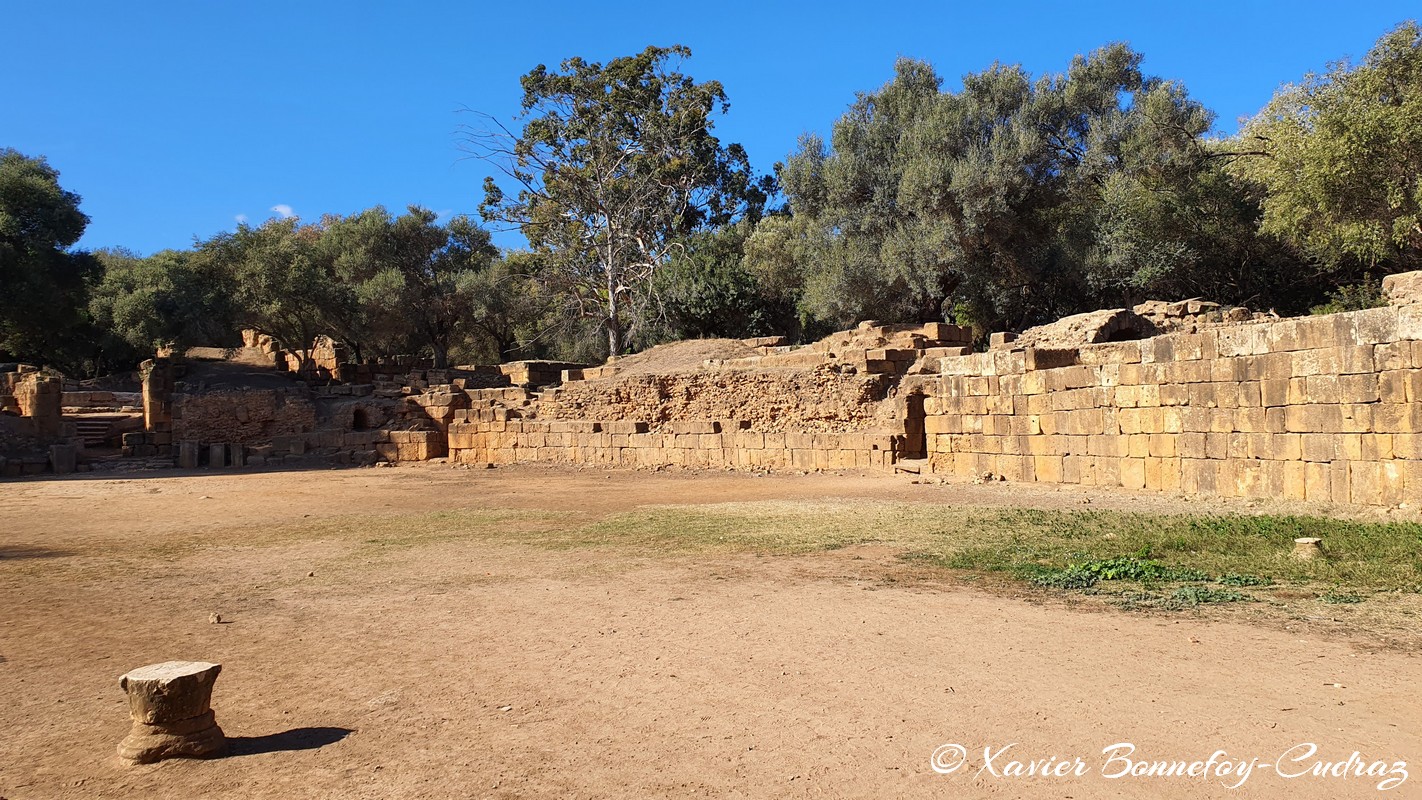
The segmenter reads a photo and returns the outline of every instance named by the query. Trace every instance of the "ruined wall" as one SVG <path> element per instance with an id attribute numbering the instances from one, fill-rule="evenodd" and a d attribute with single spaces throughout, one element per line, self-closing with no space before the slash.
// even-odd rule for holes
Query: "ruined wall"
<path id="1" fill-rule="evenodd" d="M 912 379 L 912 390 L 923 392 L 928 452 L 932 471 L 966 476 L 995 475 L 1011 480 L 1070 483 L 1246 497 L 1269 497 L 1373 505 L 1398 505 L 1422 497 L 1422 329 L 1422 306 L 1404 305 L 1350 313 L 1249 324 L 1141 340 L 1059 349 L 1002 349 L 942 361 L 942 376 Z"/>
<path id="2" fill-rule="evenodd" d="M 41 441 L 59 439 L 62 434 L 62 404 L 63 386 L 62 379 L 36 371 L 17 373 L 12 385 L 14 404 L 20 416 L 30 418 L 34 436 Z"/>
<path id="3" fill-rule="evenodd" d="M 893 424 L 895 416 L 892 404 L 884 404 L 896 383 L 888 376 L 844 372 L 827 365 L 811 370 L 788 370 L 757 372 L 736 370 L 669 375 L 638 375 L 616 380 L 572 382 L 546 394 L 539 410 L 540 417 L 559 420 L 636 420 L 657 428 L 669 422 L 736 420 L 748 422 L 755 430 L 768 433 L 801 432 L 844 432 Z"/>
<path id="4" fill-rule="evenodd" d="M 451 425 L 448 441 L 450 454 L 455 462 L 503 464 L 529 462 L 646 467 L 668 466 L 759 469 L 825 469 L 888 468 L 895 462 L 903 437 L 887 432 L 795 433 L 756 431 L 744 420 L 670 422 L 653 432 L 645 422 L 620 421 L 512 420 L 457 422 Z"/>
<path id="5" fill-rule="evenodd" d="M 174 441 L 188 441 L 253 445 L 270 443 L 274 438 L 312 431 L 316 426 L 315 407 L 307 392 L 301 389 L 243 389 L 195 394 L 172 394 L 172 436 Z"/>
<path id="6" fill-rule="evenodd" d="M 858 375 L 824 367 L 811 371 L 748 372 L 735 370 L 669 375 L 634 375 L 626 378 L 572 383 L 537 396 L 517 389 L 468 392 L 470 408 L 454 411 L 448 438 L 450 456 L 458 463 L 580 463 L 641 467 L 661 466 L 820 469 L 890 467 L 906 446 L 903 404 L 891 395 L 892 381 L 881 375 Z"/>

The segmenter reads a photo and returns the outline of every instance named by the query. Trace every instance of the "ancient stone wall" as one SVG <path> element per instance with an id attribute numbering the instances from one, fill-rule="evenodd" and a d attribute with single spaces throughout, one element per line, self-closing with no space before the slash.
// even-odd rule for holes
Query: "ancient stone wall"
<path id="1" fill-rule="evenodd" d="M 913 378 L 908 389 L 923 393 L 928 454 L 932 471 L 967 476 L 997 475 L 1008 480 L 1070 483 L 1244 497 L 1270 497 L 1371 505 L 1399 505 L 1422 494 L 1422 306 L 1406 305 L 1333 315 L 1254 323 L 1140 340 L 1052 349 L 1016 348 L 941 360 L 942 376 Z"/>
<path id="2" fill-rule="evenodd" d="M 316 426 L 315 408 L 308 391 L 298 388 L 288 389 L 241 389 L 193 394 L 175 393 L 172 397 L 172 441 L 188 441 L 251 445 L 270 443 L 274 438 L 313 431 Z"/>
<path id="3" fill-rule="evenodd" d="M 539 409 L 540 417 L 557 420 L 640 421 L 657 430 L 667 423 L 741 419 L 763 433 L 815 433 L 844 432 L 895 425 L 893 404 L 884 404 L 896 384 L 890 376 L 847 372 L 825 365 L 815 369 L 766 371 L 733 370 L 665 375 L 636 375 L 621 379 L 573 382 L 545 394 Z"/>
<path id="4" fill-rule="evenodd" d="M 903 437 L 888 432 L 796 433 L 757 431 L 745 420 L 670 422 L 653 432 L 645 422 L 619 421 L 511 420 L 457 422 L 451 425 L 448 439 L 450 455 L 456 463 L 495 464 L 530 462 L 645 467 L 674 466 L 712 468 L 731 467 L 745 469 L 824 469 L 889 468 L 897 460 Z"/>
<path id="5" fill-rule="evenodd" d="M 582 463 L 639 467 L 677 466 L 758 469 L 826 469 L 887 468 L 913 448 L 904 437 L 906 408 L 892 393 L 894 382 L 884 375 L 861 375 L 822 365 L 818 369 L 757 372 L 734 370 L 666 375 L 635 375 L 624 378 L 571 383 L 536 395 L 519 389 L 468 391 L 468 408 L 449 410 L 448 433 L 449 455 L 458 463 Z"/>

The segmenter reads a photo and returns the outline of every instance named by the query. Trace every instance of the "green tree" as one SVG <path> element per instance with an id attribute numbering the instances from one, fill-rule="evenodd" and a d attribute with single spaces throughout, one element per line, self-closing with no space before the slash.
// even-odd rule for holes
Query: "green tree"
<path id="1" fill-rule="evenodd" d="M 408 299 L 405 275 L 394 263 L 393 219 L 385 208 L 379 206 L 345 217 L 332 215 L 324 218 L 317 247 L 322 265 L 333 277 L 332 295 L 324 310 L 323 321 L 330 335 L 344 342 L 358 361 L 367 356 L 415 352 L 423 343 L 406 308 Z"/>
<path id="2" fill-rule="evenodd" d="M 59 186 L 59 173 L 42 157 L 32 159 L 10 148 L 0 148 L 0 355 L 72 367 L 76 351 L 83 349 L 87 333 L 87 280 L 99 269 L 96 261 L 86 253 L 69 250 L 83 234 L 89 218 L 79 210 L 80 196 Z"/>
<path id="3" fill-rule="evenodd" d="M 746 241 L 754 227 L 748 219 L 739 223 L 696 233 L 686 239 L 668 266 L 658 277 L 665 313 L 658 339 L 678 339 L 717 337 L 740 338 L 773 334 L 793 334 L 797 328 L 793 304 L 774 292 L 768 291 L 744 265 Z"/>
<path id="4" fill-rule="evenodd" d="M 638 55 L 614 59 L 605 65 L 574 58 L 564 61 L 559 72 L 540 65 L 523 77 L 522 128 L 516 135 L 500 124 L 468 134 L 474 153 L 496 164 L 519 189 L 509 197 L 492 177 L 485 180 L 484 220 L 520 226 L 532 249 L 546 264 L 540 275 L 552 293 L 566 303 L 569 314 L 596 321 L 606 337 L 608 354 L 621 354 L 657 313 L 657 274 L 671 262 L 678 242 L 692 232 L 760 212 L 769 183 L 754 180 L 745 151 L 738 145 L 723 145 L 713 133 L 712 114 L 729 106 L 720 82 L 699 82 L 670 68 L 672 59 L 691 56 L 687 47 L 649 47 Z"/>
<path id="5" fill-rule="evenodd" d="M 1245 125 L 1231 146 L 1240 155 L 1231 163 L 1234 173 L 1265 188 L 1262 229 L 1297 246 L 1324 268 L 1359 279 L 1362 273 L 1422 269 L 1422 27 L 1408 21 L 1382 37 L 1358 65 L 1336 62 L 1325 73 L 1307 75 L 1299 84 L 1283 86 L 1265 108 Z"/>
<path id="6" fill-rule="evenodd" d="M 235 323 L 242 327 L 258 329 L 275 337 L 287 348 L 304 353 L 308 352 L 316 336 L 323 332 L 332 304 L 340 298 L 318 248 L 322 230 L 319 225 L 302 225 L 296 217 L 279 220 L 272 219 L 255 228 L 242 223 L 234 232 L 224 232 L 200 244 L 198 250 L 231 281 Z"/>
<path id="7" fill-rule="evenodd" d="M 1204 140 L 1213 116 L 1175 83 L 1142 74 L 1140 55 L 1121 43 L 1075 58 L 1066 73 L 1034 79 L 1019 67 L 998 65 L 964 77 L 961 91 L 945 92 L 930 65 L 900 59 L 893 80 L 876 92 L 863 95 L 835 125 L 829 145 L 809 136 L 778 171 L 789 202 L 790 220 L 767 218 L 747 246 L 747 264 L 768 282 L 796 291 L 804 315 L 842 325 L 864 318 L 932 320 L 947 316 L 985 328 L 1016 328 L 1094 307 L 1130 302 L 1148 294 L 1171 296 L 1193 284 L 1218 284 L 1204 275 L 1255 268 L 1251 248 L 1216 249 L 1218 230 L 1249 239 L 1253 232 L 1251 212 L 1221 175 Z"/>
<path id="8" fill-rule="evenodd" d="M 548 329 L 547 318 L 553 310 L 554 301 L 537 279 L 540 269 L 539 259 L 531 253 L 515 251 L 505 253 L 490 263 L 486 269 L 472 270 L 463 280 L 461 288 L 469 299 L 467 316 L 471 351 L 486 353 L 501 362 L 532 356 L 548 346 L 547 339 L 554 331 Z"/>
<path id="9" fill-rule="evenodd" d="M 95 255 L 103 266 L 103 276 L 95 283 L 90 301 L 90 313 L 98 327 L 126 343 L 136 354 L 150 355 L 158 348 L 222 343 L 233 339 L 235 331 L 231 301 L 235 291 L 228 274 L 216 268 L 208 254 L 201 251 L 162 251 L 146 258 L 121 250 L 101 250 Z"/>
<path id="10" fill-rule="evenodd" d="M 488 231 L 466 216 L 456 216 L 443 226 L 437 224 L 437 214 L 427 209 L 411 206 L 406 214 L 396 219 L 391 228 L 391 263 L 403 279 L 402 310 L 413 321 L 423 340 L 432 349 L 434 365 L 438 368 L 448 367 L 451 348 L 467 335 L 476 315 L 477 292 L 484 286 L 480 276 L 492 269 L 498 254 Z"/>

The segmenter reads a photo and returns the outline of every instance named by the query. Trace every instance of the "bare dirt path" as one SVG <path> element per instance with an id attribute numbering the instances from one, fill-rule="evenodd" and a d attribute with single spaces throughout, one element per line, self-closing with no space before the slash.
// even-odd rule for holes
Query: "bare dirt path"
<path id="1" fill-rule="evenodd" d="M 1360 755 L 1422 770 L 1422 661 L 1409 652 L 1361 647 L 1339 637 L 1176 615 L 1152 616 L 1080 608 L 914 576 L 887 547 L 865 546 L 805 556 L 658 556 L 609 548 L 550 548 L 476 538 L 384 539 L 269 534 L 366 515 L 400 517 L 433 508 L 504 510 L 513 519 L 547 513 L 606 514 L 646 504 L 817 498 L 906 499 L 964 504 L 1110 507 L 1160 511 L 1229 508 L 1180 499 L 1032 487 L 910 485 L 904 478 L 633 473 L 522 468 L 477 471 L 424 468 L 21 481 L 0 486 L 0 798 L 63 797 L 415 798 L 514 797 L 1368 797 L 1384 777 L 1279 776 L 1278 758 L 1300 743 L 1316 743 L 1318 755 L 1281 765 L 1285 773 Z M 128 727 L 117 676 L 135 666 L 176 657 L 223 662 L 213 703 L 235 753 L 219 760 L 122 768 L 112 749 Z M 1105 777 L 1125 765 L 1101 750 L 1131 742 L 1136 760 L 1259 761 L 1238 791 L 1239 774 L 1212 778 Z M 1082 758 L 1084 775 L 1056 778 L 1007 776 L 1008 761 Z M 963 744 L 967 762 L 949 775 L 935 774 L 929 759 L 944 744 Z M 1422 797 L 1422 773 L 1381 796 Z M 989 761 L 982 751 L 1016 745 Z"/>

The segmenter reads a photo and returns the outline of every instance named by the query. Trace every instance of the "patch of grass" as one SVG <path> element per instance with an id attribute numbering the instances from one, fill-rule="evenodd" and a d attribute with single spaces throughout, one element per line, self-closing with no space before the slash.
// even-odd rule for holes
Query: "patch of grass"
<path id="1" fill-rule="evenodd" d="M 1243 587 L 1252 586 L 1270 586 L 1274 583 L 1271 579 L 1264 577 L 1254 575 L 1233 573 L 1227 573 L 1217 578 L 1216 582 L 1223 585 Z"/>
<path id="2" fill-rule="evenodd" d="M 1185 606 L 1190 607 L 1206 604 L 1226 603 L 1253 600 L 1249 596 L 1232 589 L 1217 589 L 1206 586 L 1192 585 L 1178 587 L 1171 595 L 1170 599 Z"/>
<path id="3" fill-rule="evenodd" d="M 1078 565 L 1101 580 L 1107 574 L 1121 574 L 1125 580 L 1199 580 L 1201 576 L 1219 576 L 1223 585 L 1248 586 L 1282 583 L 1343 585 L 1361 589 L 1415 591 L 1422 576 L 1422 523 L 1381 523 L 1294 516 L 1208 516 L 1154 515 L 1093 511 L 1045 511 L 1020 509 L 964 511 L 956 521 L 952 532 L 929 537 L 927 542 L 913 549 L 913 559 L 954 569 L 998 571 L 1051 586 L 1053 573 Z M 1294 537 L 1323 536 L 1329 549 L 1329 557 L 1301 562 L 1289 556 Z M 1062 582 L 1081 583 L 1081 575 L 1061 575 Z M 1151 574 L 1155 570 L 1176 570 L 1175 574 Z"/>
<path id="4" fill-rule="evenodd" d="M 1356 593 L 1340 591 L 1329 591 L 1319 596 L 1319 600 L 1324 603 L 1331 604 L 1356 604 L 1364 602 L 1365 596 Z"/>
<path id="5" fill-rule="evenodd" d="M 1034 584 L 1044 587 L 1063 589 L 1084 589 L 1092 587 L 1097 583 L 1100 577 L 1081 565 L 1073 565 L 1061 570 L 1050 570 L 1042 572 L 1031 579 Z"/>

